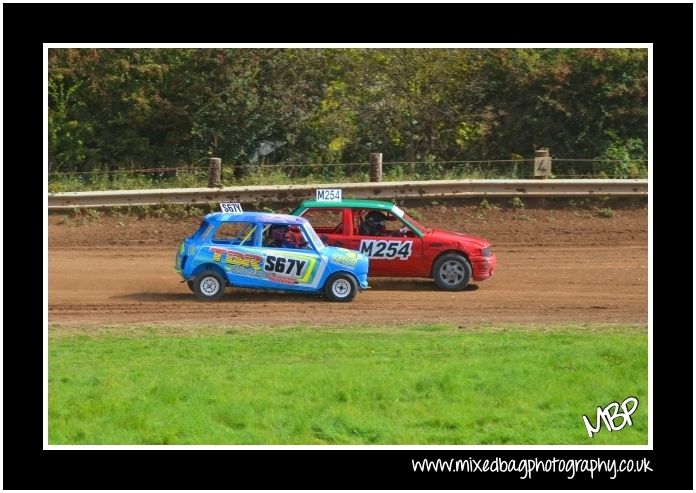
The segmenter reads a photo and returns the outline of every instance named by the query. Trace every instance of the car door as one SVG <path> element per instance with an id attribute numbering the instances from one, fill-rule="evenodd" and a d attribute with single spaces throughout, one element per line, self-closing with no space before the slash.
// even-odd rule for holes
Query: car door
<path id="1" fill-rule="evenodd" d="M 401 277 L 420 276 L 422 272 L 423 243 L 421 238 L 407 225 L 396 216 L 383 210 L 379 212 L 388 218 L 385 225 L 385 230 L 379 234 L 363 234 L 365 230 L 361 225 L 370 209 L 359 210 L 355 209 L 352 216 L 353 235 L 349 237 L 348 248 L 359 251 L 370 258 L 369 270 L 370 275 L 378 276 Z"/>
<path id="2" fill-rule="evenodd" d="M 293 234 L 299 239 L 292 246 L 288 243 L 282 246 L 261 246 L 257 251 L 263 259 L 262 264 L 261 286 L 269 288 L 300 291 L 320 289 L 319 282 L 325 267 L 318 253 L 302 228 L 298 228 Z M 264 224 L 264 230 L 262 234 L 262 239 L 268 237 L 267 231 L 276 225 L 270 224 Z"/>

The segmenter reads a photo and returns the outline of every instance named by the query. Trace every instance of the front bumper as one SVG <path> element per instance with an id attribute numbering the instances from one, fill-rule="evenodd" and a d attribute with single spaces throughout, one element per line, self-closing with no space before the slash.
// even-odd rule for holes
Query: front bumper
<path id="1" fill-rule="evenodd" d="M 358 277 L 358 282 L 361 290 L 364 290 L 369 288 L 368 284 L 367 275 L 368 274 L 363 274 L 359 276 Z"/>
<path id="2" fill-rule="evenodd" d="M 472 273 L 472 279 L 476 281 L 480 281 L 488 279 L 492 276 L 497 263 L 497 258 L 493 254 L 488 257 L 482 257 L 471 259 Z"/>

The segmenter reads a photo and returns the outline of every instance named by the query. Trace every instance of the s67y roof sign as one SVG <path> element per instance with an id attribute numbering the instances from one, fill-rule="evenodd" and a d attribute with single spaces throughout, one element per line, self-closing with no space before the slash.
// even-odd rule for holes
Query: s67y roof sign
<path id="1" fill-rule="evenodd" d="M 220 203 L 221 211 L 224 213 L 240 214 L 243 213 L 242 207 L 240 203 Z"/>

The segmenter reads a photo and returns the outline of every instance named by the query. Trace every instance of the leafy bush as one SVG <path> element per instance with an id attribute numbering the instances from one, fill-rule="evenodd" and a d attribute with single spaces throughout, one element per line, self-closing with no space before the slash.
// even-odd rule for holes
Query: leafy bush
<path id="1" fill-rule="evenodd" d="M 610 178 L 647 178 L 647 156 L 644 144 L 641 139 L 635 138 L 623 140 L 612 135 L 612 141 L 602 156 L 602 159 L 610 162 L 602 163 L 598 170 L 601 175 Z"/>

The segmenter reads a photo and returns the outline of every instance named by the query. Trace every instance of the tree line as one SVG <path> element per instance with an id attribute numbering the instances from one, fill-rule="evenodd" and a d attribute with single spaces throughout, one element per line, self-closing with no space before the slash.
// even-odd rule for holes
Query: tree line
<path id="1" fill-rule="evenodd" d="M 637 160 L 645 157 L 648 136 L 647 49 L 194 49 L 139 48 L 135 49 L 48 49 L 49 171 L 57 172 L 187 166 L 214 155 L 229 164 L 283 163 L 288 164 L 365 162 L 369 152 L 382 152 L 386 161 L 422 162 L 532 158 L 536 147 L 549 147 L 553 155 L 568 158 L 629 157 Z"/>

